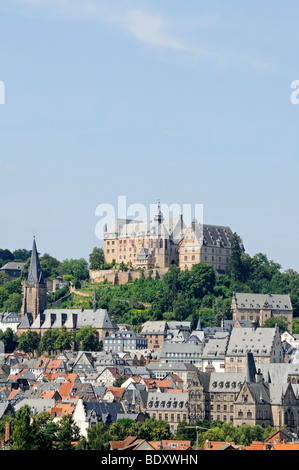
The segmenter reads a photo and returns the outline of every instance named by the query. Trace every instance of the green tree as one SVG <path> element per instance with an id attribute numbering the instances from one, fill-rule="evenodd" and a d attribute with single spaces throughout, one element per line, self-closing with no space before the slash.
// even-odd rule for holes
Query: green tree
<path id="1" fill-rule="evenodd" d="M 13 425 L 12 439 L 13 443 L 10 450 L 37 450 L 37 446 L 35 442 L 35 438 L 33 428 L 30 423 L 31 422 L 30 409 L 28 405 L 25 405 L 16 412 L 16 416 L 14 420 Z"/>
<path id="2" fill-rule="evenodd" d="M 58 450 L 74 450 L 75 446 L 74 442 L 79 441 L 80 437 L 80 434 L 78 426 L 75 423 L 71 415 L 64 415 L 59 421 L 57 425 L 56 441 L 55 445 Z"/>
<path id="3" fill-rule="evenodd" d="M 21 311 L 23 296 L 19 293 L 11 293 L 8 298 L 4 303 L 4 307 L 5 311 L 10 312 L 15 312 L 17 313 Z"/>
<path id="4" fill-rule="evenodd" d="M 98 423 L 97 425 L 93 426 L 87 430 L 87 437 L 88 449 L 91 450 L 107 450 L 109 441 L 108 435 L 108 431 L 105 424 L 103 423 Z"/>
<path id="5" fill-rule="evenodd" d="M 233 280 L 237 280 L 242 281 L 243 279 L 242 252 L 240 245 L 240 239 L 236 232 L 234 233 L 231 240 L 231 253 L 229 263 L 229 271 L 231 276 Z"/>
<path id="6" fill-rule="evenodd" d="M 104 256 L 104 252 L 103 248 L 94 247 L 93 251 L 92 252 L 89 256 L 89 268 L 92 270 L 101 270 L 105 262 Z"/>
<path id="7" fill-rule="evenodd" d="M 29 330 L 20 335 L 18 342 L 18 350 L 22 351 L 26 353 L 34 353 L 38 348 L 41 340 L 37 332 Z"/>
<path id="8" fill-rule="evenodd" d="M 53 419 L 49 412 L 42 412 L 33 417 L 32 422 L 32 427 L 36 446 L 38 451 L 53 450 L 53 442 L 56 440 L 57 426 L 53 421 Z"/>
<path id="9" fill-rule="evenodd" d="M 5 284 L 10 281 L 10 277 L 7 273 L 3 272 L 0 272 L 0 286 L 4 285 Z"/>
<path id="10" fill-rule="evenodd" d="M 40 349 L 41 351 L 45 351 L 49 354 L 56 350 L 55 342 L 59 334 L 59 333 L 58 329 L 49 330 L 51 329 L 47 330 L 46 330 L 42 337 L 40 344 Z"/>
<path id="11" fill-rule="evenodd" d="M 88 264 L 86 260 L 82 258 L 78 259 L 67 259 L 61 262 L 61 263 L 58 270 L 60 275 L 65 276 L 63 275 L 68 275 L 72 276 L 72 280 L 75 281 L 79 281 L 88 280 L 89 276 L 89 271 Z"/>
<path id="12" fill-rule="evenodd" d="M 60 261 L 55 258 L 46 252 L 44 255 L 40 257 L 40 263 L 44 278 L 47 279 L 53 279 L 57 277 L 59 273 L 59 271 Z"/>
<path id="13" fill-rule="evenodd" d="M 0 342 L 1 340 L 4 344 L 5 350 L 6 353 L 10 353 L 14 351 L 18 346 L 18 337 L 16 333 L 10 328 L 7 328 L 4 332 L 0 331 Z"/>
<path id="14" fill-rule="evenodd" d="M 100 348 L 99 335 L 97 329 L 89 325 L 85 327 L 81 327 L 76 334 L 75 341 L 80 344 L 79 345 L 79 349 L 85 351 L 98 351 Z"/>
<path id="15" fill-rule="evenodd" d="M 7 262 L 15 260 L 14 259 L 14 257 L 10 250 L 6 249 L 0 249 L 0 259 L 4 261 L 3 262 L 7 263 Z"/>
<path id="16" fill-rule="evenodd" d="M 14 251 L 13 252 L 14 261 L 22 262 L 26 262 L 31 256 L 31 250 L 23 249 L 18 249 Z"/>
<path id="17" fill-rule="evenodd" d="M 191 267 L 190 273 L 190 279 L 189 283 L 190 293 L 191 297 L 198 299 L 202 298 L 213 291 L 215 283 L 215 273 L 213 267 L 205 264 L 196 264 Z"/>
<path id="18" fill-rule="evenodd" d="M 263 328 L 272 328 L 278 325 L 280 333 L 287 331 L 289 323 L 290 322 L 285 321 L 285 319 L 283 315 L 281 315 L 275 318 L 269 318 L 260 326 Z"/>
<path id="19" fill-rule="evenodd" d="M 189 313 L 188 308 L 187 310 L 186 302 L 182 293 L 179 293 L 176 300 L 174 302 L 173 307 L 174 319 L 177 321 L 181 321 L 185 320 Z"/>
<path id="20" fill-rule="evenodd" d="M 73 332 L 68 330 L 65 326 L 62 326 L 59 330 L 55 340 L 54 345 L 55 350 L 63 351 L 71 349 L 73 341 Z"/>

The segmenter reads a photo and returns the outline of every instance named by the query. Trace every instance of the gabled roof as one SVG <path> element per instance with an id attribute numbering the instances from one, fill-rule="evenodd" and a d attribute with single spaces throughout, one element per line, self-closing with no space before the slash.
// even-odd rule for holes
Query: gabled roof
<path id="1" fill-rule="evenodd" d="M 229 339 L 227 349 L 226 356 L 245 356 L 247 351 L 252 352 L 254 356 L 264 357 L 268 357 L 272 351 L 273 345 L 273 341 L 278 331 L 274 328 L 264 328 L 260 327 L 255 329 L 253 328 L 233 328 Z"/>
<path id="2" fill-rule="evenodd" d="M 236 303 L 237 309 L 259 309 L 266 308 L 264 309 L 285 310 L 293 311 L 291 299 L 289 295 L 281 294 L 266 294 L 244 293 L 233 293 L 233 297 Z"/>

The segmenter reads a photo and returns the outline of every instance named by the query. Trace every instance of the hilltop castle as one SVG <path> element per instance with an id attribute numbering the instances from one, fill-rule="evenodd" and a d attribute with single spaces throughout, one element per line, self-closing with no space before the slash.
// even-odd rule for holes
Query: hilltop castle
<path id="1" fill-rule="evenodd" d="M 216 274 L 223 274 L 228 272 L 231 248 L 232 230 L 228 227 L 209 225 L 200 225 L 194 218 L 190 227 L 186 227 L 182 215 L 175 217 L 164 219 L 159 203 L 158 209 L 153 221 L 145 222 L 128 219 L 117 219 L 112 226 L 104 232 L 104 254 L 106 263 L 128 263 L 135 269 L 141 268 L 148 269 L 157 267 L 166 268 L 173 264 L 179 266 L 182 270 L 189 269 L 195 264 L 202 263 L 211 265 L 214 269 Z M 241 250 L 244 251 L 243 243 L 240 241 Z"/>

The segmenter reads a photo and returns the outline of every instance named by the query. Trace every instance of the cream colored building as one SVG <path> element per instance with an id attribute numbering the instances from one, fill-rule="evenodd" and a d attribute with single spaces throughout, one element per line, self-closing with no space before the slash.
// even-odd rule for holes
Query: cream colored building
<path id="1" fill-rule="evenodd" d="M 112 263 L 114 259 L 116 263 L 120 263 L 129 264 L 136 269 L 141 268 L 147 269 L 157 267 L 162 268 L 170 266 L 172 264 L 178 264 L 179 243 L 181 240 L 186 228 L 182 216 L 166 219 L 164 219 L 159 205 L 158 210 L 153 221 L 148 222 L 126 219 L 117 219 L 111 228 L 104 233 L 104 254 L 106 263 Z"/>
<path id="2" fill-rule="evenodd" d="M 224 274 L 228 272 L 229 268 L 229 263 L 231 251 L 231 240 L 233 233 L 229 227 L 206 225 L 199 226 L 196 220 L 193 220 L 191 227 L 189 227 L 180 243 L 179 260 L 179 266 L 181 270 L 190 269 L 195 264 L 202 263 L 207 264 L 213 267 L 216 274 Z M 244 250 L 243 245 L 240 239 L 240 245 L 243 252 Z"/>
<path id="3" fill-rule="evenodd" d="M 293 313 L 293 309 L 290 297 L 289 295 L 271 294 L 238 293 L 233 293 L 231 307 L 232 316 L 233 320 L 256 322 L 261 326 L 270 318 L 277 318 L 282 316 L 288 324 L 288 331 L 292 333 Z"/>
<path id="4" fill-rule="evenodd" d="M 200 224 L 194 218 L 190 227 L 186 227 L 182 215 L 164 220 L 159 204 L 154 220 L 149 222 L 126 219 L 117 219 L 112 227 L 104 232 L 104 256 L 107 263 L 127 264 L 136 269 L 163 268 L 168 267 L 172 264 L 179 266 L 181 270 L 190 269 L 195 264 L 204 263 L 212 266 L 217 274 L 223 274 L 228 272 L 230 255 L 231 240 L 233 233 L 229 227 Z M 241 250 L 245 249 L 240 239 Z"/>

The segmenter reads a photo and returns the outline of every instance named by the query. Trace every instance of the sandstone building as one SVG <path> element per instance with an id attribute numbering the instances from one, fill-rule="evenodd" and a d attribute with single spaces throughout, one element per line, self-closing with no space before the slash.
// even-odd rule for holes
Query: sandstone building
<path id="1" fill-rule="evenodd" d="M 194 219 L 190 227 L 186 227 L 182 215 L 176 217 L 164 219 L 160 204 L 153 221 L 145 222 L 128 219 L 117 219 L 111 228 L 104 232 L 104 254 L 106 263 L 128 264 L 136 269 L 166 268 L 173 264 L 179 266 L 182 270 L 189 269 L 195 264 L 204 263 L 211 265 L 217 274 L 228 273 L 231 244 L 233 233 L 229 227 L 200 224 Z M 244 251 L 243 245 L 240 239 L 240 248 Z"/>
<path id="2" fill-rule="evenodd" d="M 255 322 L 261 326 L 264 324 L 267 319 L 272 318 L 284 317 L 284 319 L 288 324 L 288 331 L 292 333 L 293 311 L 292 303 L 289 295 L 267 294 L 237 293 L 233 293 L 231 307 L 231 311 L 233 320 L 246 321 Z"/>
<path id="3" fill-rule="evenodd" d="M 290 364 L 263 364 L 257 370 L 252 353 L 247 352 L 244 370 L 239 372 L 221 373 L 214 372 L 210 373 L 204 372 L 198 372 L 189 388 L 188 409 L 188 418 L 190 423 L 194 423 L 198 420 L 219 420 L 223 422 L 230 422 L 235 426 L 240 426 L 244 424 L 254 426 L 258 425 L 264 428 L 268 426 L 277 427 L 286 426 L 289 431 L 297 432 L 299 421 L 299 411 L 298 384 L 289 379 L 292 375 L 294 366 Z"/>

